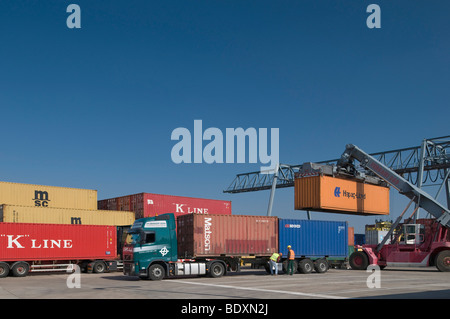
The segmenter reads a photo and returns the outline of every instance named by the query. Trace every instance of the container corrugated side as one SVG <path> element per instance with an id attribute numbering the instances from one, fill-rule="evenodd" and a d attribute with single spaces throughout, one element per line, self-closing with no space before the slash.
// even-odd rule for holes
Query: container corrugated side
<path id="1" fill-rule="evenodd" d="M 65 260 L 104 259 L 114 259 L 117 255 L 117 248 L 116 227 L 112 226 L 82 225 L 29 224 L 13 223 L 0 223 L 0 261 L 10 261 Z"/>
<path id="2" fill-rule="evenodd" d="M 97 210 L 97 191 L 95 190 L 61 187 L 18 183 L 4 182 L 0 182 L 0 204 L 42 207 L 47 208 L 63 208 L 78 209 Z"/>
<path id="3" fill-rule="evenodd" d="M 310 220 L 279 219 L 279 248 L 285 257 L 288 251 L 286 246 L 291 245 L 295 253 L 296 257 L 320 257 L 331 256 L 338 257 L 340 256 L 345 257 L 348 253 L 348 227 L 347 222 Z"/>
<path id="4" fill-rule="evenodd" d="M 325 212 L 340 213 L 358 215 L 385 215 L 389 214 L 389 187 L 374 185 L 352 180 L 327 176 L 314 176 L 295 179 L 295 209 L 300 210 L 311 210 L 321 212 Z"/>
<path id="5" fill-rule="evenodd" d="M 56 224 L 72 224 L 95 225 L 102 225 L 125 226 L 132 225 L 134 221 L 134 216 L 133 212 L 101 210 L 85 210 L 73 209 L 51 208 L 9 205 L 0 205 L 0 222 L 21 223 L 33 223 Z"/>
<path id="6" fill-rule="evenodd" d="M 216 256 L 246 256 L 250 255 L 259 256 L 269 256 L 278 249 L 278 219 L 274 217 L 239 215 L 211 215 L 191 214 L 182 216 L 177 219 L 177 233 L 179 257 L 184 258 Z"/>
<path id="7" fill-rule="evenodd" d="M 151 217 L 168 213 L 173 213 L 176 219 L 179 216 L 190 214 L 219 215 L 231 215 L 231 201 L 178 196 L 146 193 L 137 194 L 124 196 L 108 199 L 98 201 L 98 208 L 115 210 L 132 211 L 136 213 L 136 219 L 147 217 Z"/>
<path id="8" fill-rule="evenodd" d="M 350 246 L 354 246 L 355 244 L 355 240 L 354 227 L 348 227 L 348 245 Z"/>

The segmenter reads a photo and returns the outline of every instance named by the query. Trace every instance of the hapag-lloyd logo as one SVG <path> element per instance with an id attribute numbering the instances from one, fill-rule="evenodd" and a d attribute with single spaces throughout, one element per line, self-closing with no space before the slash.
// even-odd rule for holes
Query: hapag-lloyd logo
<path id="1" fill-rule="evenodd" d="M 73 244 L 72 240 L 66 239 L 29 239 L 30 235 L 14 235 L 0 234 L 0 238 L 7 238 L 7 243 L 6 248 L 10 249 L 15 248 L 19 248 L 19 249 L 23 248 L 40 249 L 45 248 L 52 249 L 59 248 L 64 249 L 68 249 L 73 248 Z"/>
<path id="2" fill-rule="evenodd" d="M 366 195 L 365 193 L 351 192 L 344 190 L 341 193 L 341 187 L 335 187 L 334 192 L 334 196 L 340 198 L 342 193 L 342 197 L 350 198 L 355 199 L 360 199 L 364 200 L 366 199 Z"/>
<path id="3" fill-rule="evenodd" d="M 212 218 L 208 217 L 205 217 L 204 220 L 204 246 L 205 251 L 210 251 L 211 247 L 211 238 L 212 230 L 211 232 L 212 222 Z"/>

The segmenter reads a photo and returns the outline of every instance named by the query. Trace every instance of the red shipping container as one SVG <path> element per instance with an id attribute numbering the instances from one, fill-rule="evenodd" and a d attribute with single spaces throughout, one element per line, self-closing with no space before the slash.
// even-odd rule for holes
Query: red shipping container
<path id="1" fill-rule="evenodd" d="M 82 225 L 40 224 L 14 223 L 0 223 L 0 261 L 26 261 L 49 260 L 82 260 L 105 259 L 115 259 L 117 255 L 116 227 L 112 226 Z"/>
<path id="2" fill-rule="evenodd" d="M 185 216 L 180 216 L 177 220 L 177 238 L 179 258 L 186 258 L 218 256 L 269 256 L 278 250 L 278 218 L 274 217 L 235 215 L 207 215 L 192 214 Z"/>
<path id="3" fill-rule="evenodd" d="M 152 217 L 167 213 L 173 213 L 175 217 L 189 214 L 222 215 L 231 215 L 231 201 L 198 198 L 156 194 L 148 193 L 138 193 L 140 194 L 129 195 L 115 198 L 100 200 L 98 202 L 98 209 L 114 210 L 131 211 L 135 212 L 136 219 L 147 217 Z"/>

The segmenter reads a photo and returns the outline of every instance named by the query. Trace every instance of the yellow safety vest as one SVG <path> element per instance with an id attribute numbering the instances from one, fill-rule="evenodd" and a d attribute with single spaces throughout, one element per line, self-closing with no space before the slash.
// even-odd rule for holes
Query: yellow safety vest
<path id="1" fill-rule="evenodd" d="M 278 258 L 280 255 L 278 253 L 274 253 L 270 258 L 271 260 L 277 262 Z"/>

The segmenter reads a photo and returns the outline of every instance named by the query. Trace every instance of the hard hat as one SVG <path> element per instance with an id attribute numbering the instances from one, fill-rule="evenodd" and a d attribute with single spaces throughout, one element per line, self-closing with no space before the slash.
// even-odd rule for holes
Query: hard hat
<path id="1" fill-rule="evenodd" d="M 291 248 L 291 245 L 288 245 L 287 248 Z"/>

